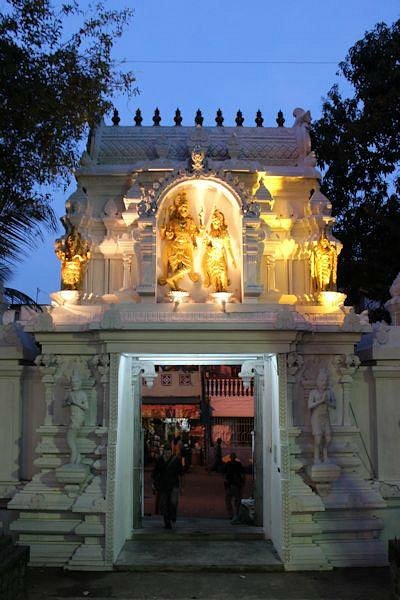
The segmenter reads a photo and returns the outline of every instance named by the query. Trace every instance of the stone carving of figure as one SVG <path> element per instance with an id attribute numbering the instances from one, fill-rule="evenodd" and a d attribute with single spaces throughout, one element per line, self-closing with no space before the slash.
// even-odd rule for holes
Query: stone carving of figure
<path id="1" fill-rule="evenodd" d="M 206 246 L 203 258 L 203 268 L 204 282 L 206 287 L 212 287 L 214 292 L 226 292 L 229 284 L 228 269 L 228 257 L 230 258 L 234 268 L 236 268 L 236 262 L 232 251 L 230 238 L 224 215 L 220 210 L 214 209 L 208 231 L 204 231 L 203 235 L 205 236 Z"/>
<path id="2" fill-rule="evenodd" d="M 86 411 L 88 410 L 88 402 L 86 393 L 81 388 L 81 378 L 77 375 L 73 375 L 71 382 L 71 391 L 66 400 L 65 404 L 70 407 L 70 422 L 67 434 L 67 442 L 71 452 L 70 461 L 71 464 L 81 464 L 81 456 L 77 447 L 77 439 L 78 433 L 84 424 Z"/>
<path id="3" fill-rule="evenodd" d="M 334 395 L 329 385 L 328 373 L 322 368 L 318 375 L 316 383 L 316 388 L 310 391 L 308 402 L 308 407 L 311 412 L 311 423 L 312 433 L 314 437 L 314 464 L 321 463 L 321 449 L 322 453 L 323 462 L 328 463 L 328 448 L 332 438 L 330 419 L 329 412 L 329 407 L 335 407 L 336 403 Z"/>
<path id="4" fill-rule="evenodd" d="M 331 242 L 326 236 L 324 232 L 313 250 L 311 256 L 311 274 L 314 290 L 319 292 L 331 290 L 335 291 L 336 287 L 337 265 L 337 251 L 335 243 Z"/>
<path id="5" fill-rule="evenodd" d="M 65 236 L 57 240 L 55 244 L 55 252 L 61 263 L 61 284 L 63 290 L 80 290 L 83 282 L 86 265 L 90 258 L 90 246 L 88 242 L 83 239 L 75 226 L 66 217 L 63 221 L 66 232 Z"/>
<path id="6" fill-rule="evenodd" d="M 196 237 L 199 233 L 199 230 L 190 214 L 188 199 L 184 193 L 180 193 L 175 198 L 172 206 L 169 212 L 169 216 L 165 223 L 160 227 L 160 234 L 161 238 L 164 242 L 162 254 L 163 272 L 157 281 L 161 285 L 168 285 L 171 290 L 179 290 L 179 283 L 187 274 L 193 282 L 199 281 L 199 275 L 193 271 L 193 253 L 196 246 Z"/>

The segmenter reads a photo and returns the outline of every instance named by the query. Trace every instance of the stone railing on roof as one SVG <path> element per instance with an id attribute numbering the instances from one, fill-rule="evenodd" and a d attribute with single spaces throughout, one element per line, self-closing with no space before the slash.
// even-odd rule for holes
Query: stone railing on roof
<path id="1" fill-rule="evenodd" d="M 259 162 L 263 164 L 287 166 L 295 166 L 311 155 L 311 145 L 308 131 L 310 122 L 310 113 L 298 108 L 294 112 L 295 120 L 292 127 L 284 127 L 281 119 L 277 127 L 264 127 L 260 124 L 255 127 L 235 126 L 224 126 L 204 127 L 199 124 L 192 126 L 161 126 L 158 122 L 151 126 L 134 125 L 130 126 L 119 126 L 119 119 L 113 119 L 113 125 L 108 126 L 102 121 L 96 128 L 91 137 L 90 160 L 106 165 L 158 161 L 183 163 L 189 159 L 194 148 L 201 148 L 204 152 L 206 160 L 227 163 L 235 161 Z M 314 160 L 308 166 L 313 166 Z"/>

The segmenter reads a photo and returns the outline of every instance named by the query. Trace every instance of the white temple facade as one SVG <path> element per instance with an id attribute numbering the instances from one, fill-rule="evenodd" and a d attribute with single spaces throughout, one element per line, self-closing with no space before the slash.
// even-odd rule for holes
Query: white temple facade
<path id="1" fill-rule="evenodd" d="M 390 304 L 394 325 L 373 325 L 344 305 L 345 296 L 336 291 L 336 267 L 341 245 L 332 233 L 331 205 L 319 190 L 319 175 L 308 132 L 310 113 L 295 108 L 293 126 L 263 127 L 185 126 L 141 126 L 97 125 L 76 174 L 77 189 L 66 203 L 65 234 L 55 245 L 61 264 L 61 290 L 52 293 L 52 305 L 20 323 L 5 312 L 0 334 L 0 496 L 8 500 L 5 521 L 20 543 L 31 546 L 31 565 L 61 566 L 72 570 L 111 570 L 126 541 L 141 524 L 141 384 L 151 386 L 156 376 L 155 365 L 242 364 L 240 376 L 246 386 L 254 379 L 256 503 L 257 520 L 287 570 L 387 565 L 387 539 L 400 534 L 400 461 L 400 407 L 397 396 L 400 374 L 400 288 L 394 282 Z"/>

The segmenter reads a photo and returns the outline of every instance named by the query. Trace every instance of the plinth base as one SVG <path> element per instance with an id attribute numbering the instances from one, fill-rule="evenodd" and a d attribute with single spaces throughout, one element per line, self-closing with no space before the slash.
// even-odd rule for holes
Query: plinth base
<path id="1" fill-rule="evenodd" d="M 74 464 L 68 463 L 59 468 L 55 470 L 56 478 L 59 483 L 70 484 L 82 484 L 87 478 L 89 474 L 90 470 L 88 466 L 83 464 Z"/>

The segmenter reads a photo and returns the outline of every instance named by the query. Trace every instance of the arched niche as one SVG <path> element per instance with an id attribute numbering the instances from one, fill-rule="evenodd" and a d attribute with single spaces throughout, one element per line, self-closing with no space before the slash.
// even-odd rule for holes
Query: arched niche
<path id="1" fill-rule="evenodd" d="M 232 250 L 236 264 L 236 269 L 228 255 L 228 273 L 230 282 L 228 289 L 236 300 L 241 301 L 242 297 L 242 224 L 241 199 L 225 183 L 218 180 L 197 178 L 181 181 L 167 188 L 159 197 L 156 219 L 156 266 L 157 302 L 165 302 L 168 297 L 169 286 L 158 285 L 159 276 L 164 275 L 166 242 L 161 239 L 160 230 L 168 221 L 175 198 L 181 193 L 185 193 L 189 203 L 189 212 L 199 230 L 196 240 L 193 256 L 194 271 L 200 275 L 198 282 L 193 281 L 187 275 L 179 281 L 179 288 L 190 293 L 190 299 L 194 302 L 205 302 L 210 299 L 210 294 L 215 290 L 205 287 L 202 263 L 207 247 L 205 239 L 201 232 L 200 213 L 203 208 L 203 228 L 207 231 L 210 226 L 211 217 L 215 208 L 223 213 L 230 237 Z"/>

